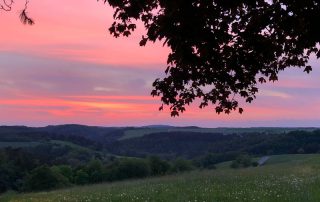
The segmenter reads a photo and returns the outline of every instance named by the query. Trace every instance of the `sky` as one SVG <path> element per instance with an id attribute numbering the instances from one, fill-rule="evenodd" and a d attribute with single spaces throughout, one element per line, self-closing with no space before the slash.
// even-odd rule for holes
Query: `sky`
<path id="1" fill-rule="evenodd" d="M 0 125 L 18 125 L 39 126 L 63 124 L 81 124 L 103 126 L 139 126 L 157 124 L 164 124 L 180 126 L 223 127 L 320 127 L 320 63 L 314 57 L 311 61 L 314 71 L 309 74 L 303 73 L 302 69 L 292 68 L 280 73 L 278 82 L 261 85 L 256 100 L 251 104 L 243 104 L 244 111 L 241 115 L 235 112 L 229 115 L 216 115 L 213 106 L 199 110 L 196 104 L 188 107 L 186 112 L 175 118 L 171 117 L 168 110 L 158 111 L 160 104 L 159 98 L 154 98 L 150 96 L 153 81 L 157 78 L 164 76 L 167 55 L 170 51 L 160 43 L 149 44 L 145 47 L 140 47 L 139 42 L 144 32 L 143 27 L 139 26 L 137 32 L 128 38 L 114 38 L 108 33 L 108 28 L 113 21 L 112 16 L 113 10 L 103 3 L 92 0 L 70 0 L 66 1 L 36 0 L 30 1 L 29 14 L 35 21 L 35 26 L 27 26 L 20 24 L 18 16 L 20 11 L 23 7 L 23 0 L 17 0 L 14 9 L 10 12 L 0 12 Z"/>

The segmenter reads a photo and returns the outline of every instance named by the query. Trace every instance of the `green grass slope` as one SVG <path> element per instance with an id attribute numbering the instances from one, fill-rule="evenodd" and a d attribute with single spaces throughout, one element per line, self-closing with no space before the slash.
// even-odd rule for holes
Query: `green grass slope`
<path id="1" fill-rule="evenodd" d="M 259 167 L 234 170 L 226 166 L 220 167 L 216 170 L 206 171 L 197 171 L 176 175 L 149 179 L 129 181 L 80 187 L 76 187 L 69 189 L 48 192 L 25 194 L 17 194 L 9 193 L 0 197 L 0 201 L 25 202 L 41 202 L 50 201 L 55 202 L 64 201 L 68 202 L 85 201 L 96 202 L 101 201 L 124 202 L 133 201 L 140 202 L 144 201 L 167 202 L 167 201 L 178 202 L 194 201 L 195 202 L 229 202 L 238 201 L 281 202 L 316 202 L 320 201 L 320 155 L 281 155 L 279 156 L 272 156 L 267 162 L 265 166 Z"/>

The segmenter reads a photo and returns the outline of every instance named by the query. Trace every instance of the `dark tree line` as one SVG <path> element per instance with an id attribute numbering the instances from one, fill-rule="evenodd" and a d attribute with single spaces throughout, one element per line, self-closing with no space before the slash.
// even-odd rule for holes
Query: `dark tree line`
<path id="1" fill-rule="evenodd" d="M 0 193 L 10 190 L 22 192 L 49 190 L 77 185 L 81 185 L 105 182 L 109 182 L 137 178 L 143 178 L 151 176 L 159 176 L 167 174 L 188 171 L 193 169 L 194 167 L 191 161 L 180 159 L 175 160 L 170 162 L 162 159 L 156 156 L 151 156 L 145 159 L 131 158 L 118 158 L 114 157 L 106 159 L 100 159 L 93 156 L 83 159 L 81 157 L 77 159 L 79 163 L 75 164 L 70 161 L 54 161 L 54 159 L 63 155 L 67 155 L 70 159 L 71 155 L 67 153 L 60 147 L 61 153 L 56 149 L 55 156 L 48 155 L 44 154 L 40 155 L 38 147 L 30 150 L 6 148 L 7 149 L 0 149 Z M 47 158 L 43 159 L 44 155 Z"/>
<path id="2" fill-rule="evenodd" d="M 158 155 L 168 159 L 173 158 L 182 157 L 190 159 L 194 159 L 207 154 L 210 153 L 215 156 L 216 162 L 221 162 L 231 160 L 242 153 L 247 153 L 251 155 L 261 156 L 266 155 L 289 154 L 306 153 L 320 153 L 320 130 L 310 131 L 311 132 L 301 131 L 295 131 L 287 133 L 278 134 L 262 133 L 254 133 L 232 134 L 228 135 L 207 133 L 183 132 L 178 132 L 156 133 L 137 138 L 117 141 L 107 146 L 108 150 L 109 151 L 114 154 L 130 156 L 143 157 L 150 155 Z"/>

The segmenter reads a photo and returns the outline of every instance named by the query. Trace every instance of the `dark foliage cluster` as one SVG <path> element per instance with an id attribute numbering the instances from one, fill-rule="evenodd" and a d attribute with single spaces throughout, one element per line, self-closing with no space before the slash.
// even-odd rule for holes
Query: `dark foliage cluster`
<path id="1" fill-rule="evenodd" d="M 37 181 L 38 185 L 32 185 L 30 189 L 24 187 L 29 175 L 31 175 L 33 170 L 36 169 L 41 168 L 36 175 L 43 176 L 43 165 L 53 166 L 54 165 L 68 165 L 74 167 L 80 166 L 88 162 L 93 158 L 102 158 L 101 154 L 97 152 L 91 152 L 83 150 L 78 150 L 69 146 L 65 146 L 56 144 L 51 144 L 47 143 L 45 144 L 41 144 L 37 146 L 32 147 L 20 148 L 13 148 L 9 147 L 0 149 L 0 192 L 3 192 L 7 190 L 15 190 L 20 191 L 37 189 L 32 186 L 45 188 L 45 186 L 41 186 L 42 182 L 38 182 Z M 57 177 L 55 174 L 49 174 L 48 178 Z"/>
<path id="2" fill-rule="evenodd" d="M 81 185 L 105 182 L 109 182 L 135 178 L 143 178 L 151 176 L 159 176 L 171 173 L 182 172 L 191 170 L 194 168 L 192 162 L 184 159 L 179 159 L 170 162 L 163 160 L 156 156 L 152 156 L 146 159 L 134 158 L 117 158 L 113 157 L 108 159 L 90 158 L 92 159 L 83 159 L 80 164 L 73 164 L 70 162 L 52 162 L 52 157 L 48 158 L 46 161 L 39 163 L 37 154 L 28 153 L 20 149 L 14 149 L 8 148 L 0 150 L 0 193 L 10 190 L 21 191 L 38 191 L 49 190 L 77 185 Z M 61 155 L 57 154 L 56 158 Z"/>
<path id="3" fill-rule="evenodd" d="M 230 166 L 232 168 L 242 168 L 240 167 L 246 168 L 252 166 L 256 167 L 257 165 L 258 167 L 258 163 L 254 161 L 253 162 L 249 155 L 247 155 L 241 154 L 243 155 L 239 155 L 236 159 L 235 158 L 232 162 Z"/>
<path id="4" fill-rule="evenodd" d="M 121 0 L 103 0 L 115 9 L 114 17 L 115 21 L 109 30 L 114 37 L 129 36 L 136 28 L 136 21 L 142 21 L 147 31 L 140 42 L 142 47 L 148 42 L 161 41 L 171 49 L 167 62 L 166 77 L 162 79 L 157 79 L 153 85 L 152 96 L 160 96 L 163 104 L 170 106 L 171 115 L 175 116 L 184 111 L 186 106 L 198 99 L 200 100 L 200 108 L 213 104 L 217 113 L 229 113 L 237 108 L 241 114 L 243 109 L 238 107 L 241 96 L 247 102 L 252 102 L 258 91 L 257 84 L 269 81 L 277 81 L 278 73 L 288 67 L 302 67 L 307 74 L 313 69 L 308 64 L 311 55 L 315 54 L 319 59 L 320 55 L 318 44 L 320 40 L 320 32 L 318 28 L 320 13 L 320 3 L 315 0 L 239 0 L 235 1 L 227 0 Z"/>

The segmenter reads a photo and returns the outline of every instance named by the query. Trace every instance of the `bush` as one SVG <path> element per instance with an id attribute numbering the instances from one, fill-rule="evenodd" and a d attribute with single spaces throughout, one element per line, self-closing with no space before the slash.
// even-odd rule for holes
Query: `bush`
<path id="1" fill-rule="evenodd" d="M 76 184 L 81 185 L 88 184 L 89 182 L 89 176 L 87 172 L 86 172 L 82 169 L 81 169 L 77 171 L 75 175 L 74 180 Z"/>
<path id="2" fill-rule="evenodd" d="M 66 165 L 57 165 L 59 166 L 55 166 L 51 167 L 51 170 L 60 174 L 67 178 L 70 182 L 71 182 L 75 181 L 73 179 L 73 171 L 71 167 L 72 166 Z"/>
<path id="3" fill-rule="evenodd" d="M 141 178 L 149 176 L 151 172 L 150 173 L 150 168 L 146 161 L 141 159 L 122 159 L 117 162 L 112 165 L 111 165 L 107 171 L 108 179 L 112 181 L 115 180 L 119 180 L 133 178 Z"/>
<path id="4" fill-rule="evenodd" d="M 192 163 L 190 161 L 183 159 L 178 159 L 174 161 L 172 167 L 172 171 L 175 172 L 180 172 L 189 171 L 193 169 Z"/>
<path id="5" fill-rule="evenodd" d="M 47 166 L 40 166 L 31 171 L 27 178 L 26 178 L 24 186 L 25 190 L 30 191 L 38 191 L 49 190 L 57 188 L 64 187 L 70 184 L 69 180 L 65 177 L 59 173 L 54 171 Z"/>
<path id="6" fill-rule="evenodd" d="M 203 168 L 211 169 L 215 169 L 216 168 L 215 165 L 217 162 L 217 155 L 211 154 L 207 154 L 207 155 L 202 158 L 201 158 L 200 162 L 200 166 Z"/>
<path id="7" fill-rule="evenodd" d="M 169 172 L 170 168 L 170 164 L 166 161 L 160 159 L 160 158 L 156 156 L 152 156 L 148 158 L 148 161 L 150 168 L 151 175 L 155 176 L 159 175 L 163 175 Z"/>
<path id="8" fill-rule="evenodd" d="M 103 181 L 105 177 L 104 176 L 104 170 L 105 170 L 101 161 L 97 159 L 92 159 L 89 163 L 87 167 L 86 168 L 87 172 L 89 176 L 89 179 L 90 183 L 94 183 L 101 182 Z"/>
<path id="9" fill-rule="evenodd" d="M 245 167 L 250 167 L 252 164 L 251 158 L 247 155 L 242 155 L 238 156 L 234 161 L 233 160 L 230 166 L 232 168 L 238 168 L 242 167 L 247 168 Z"/>

